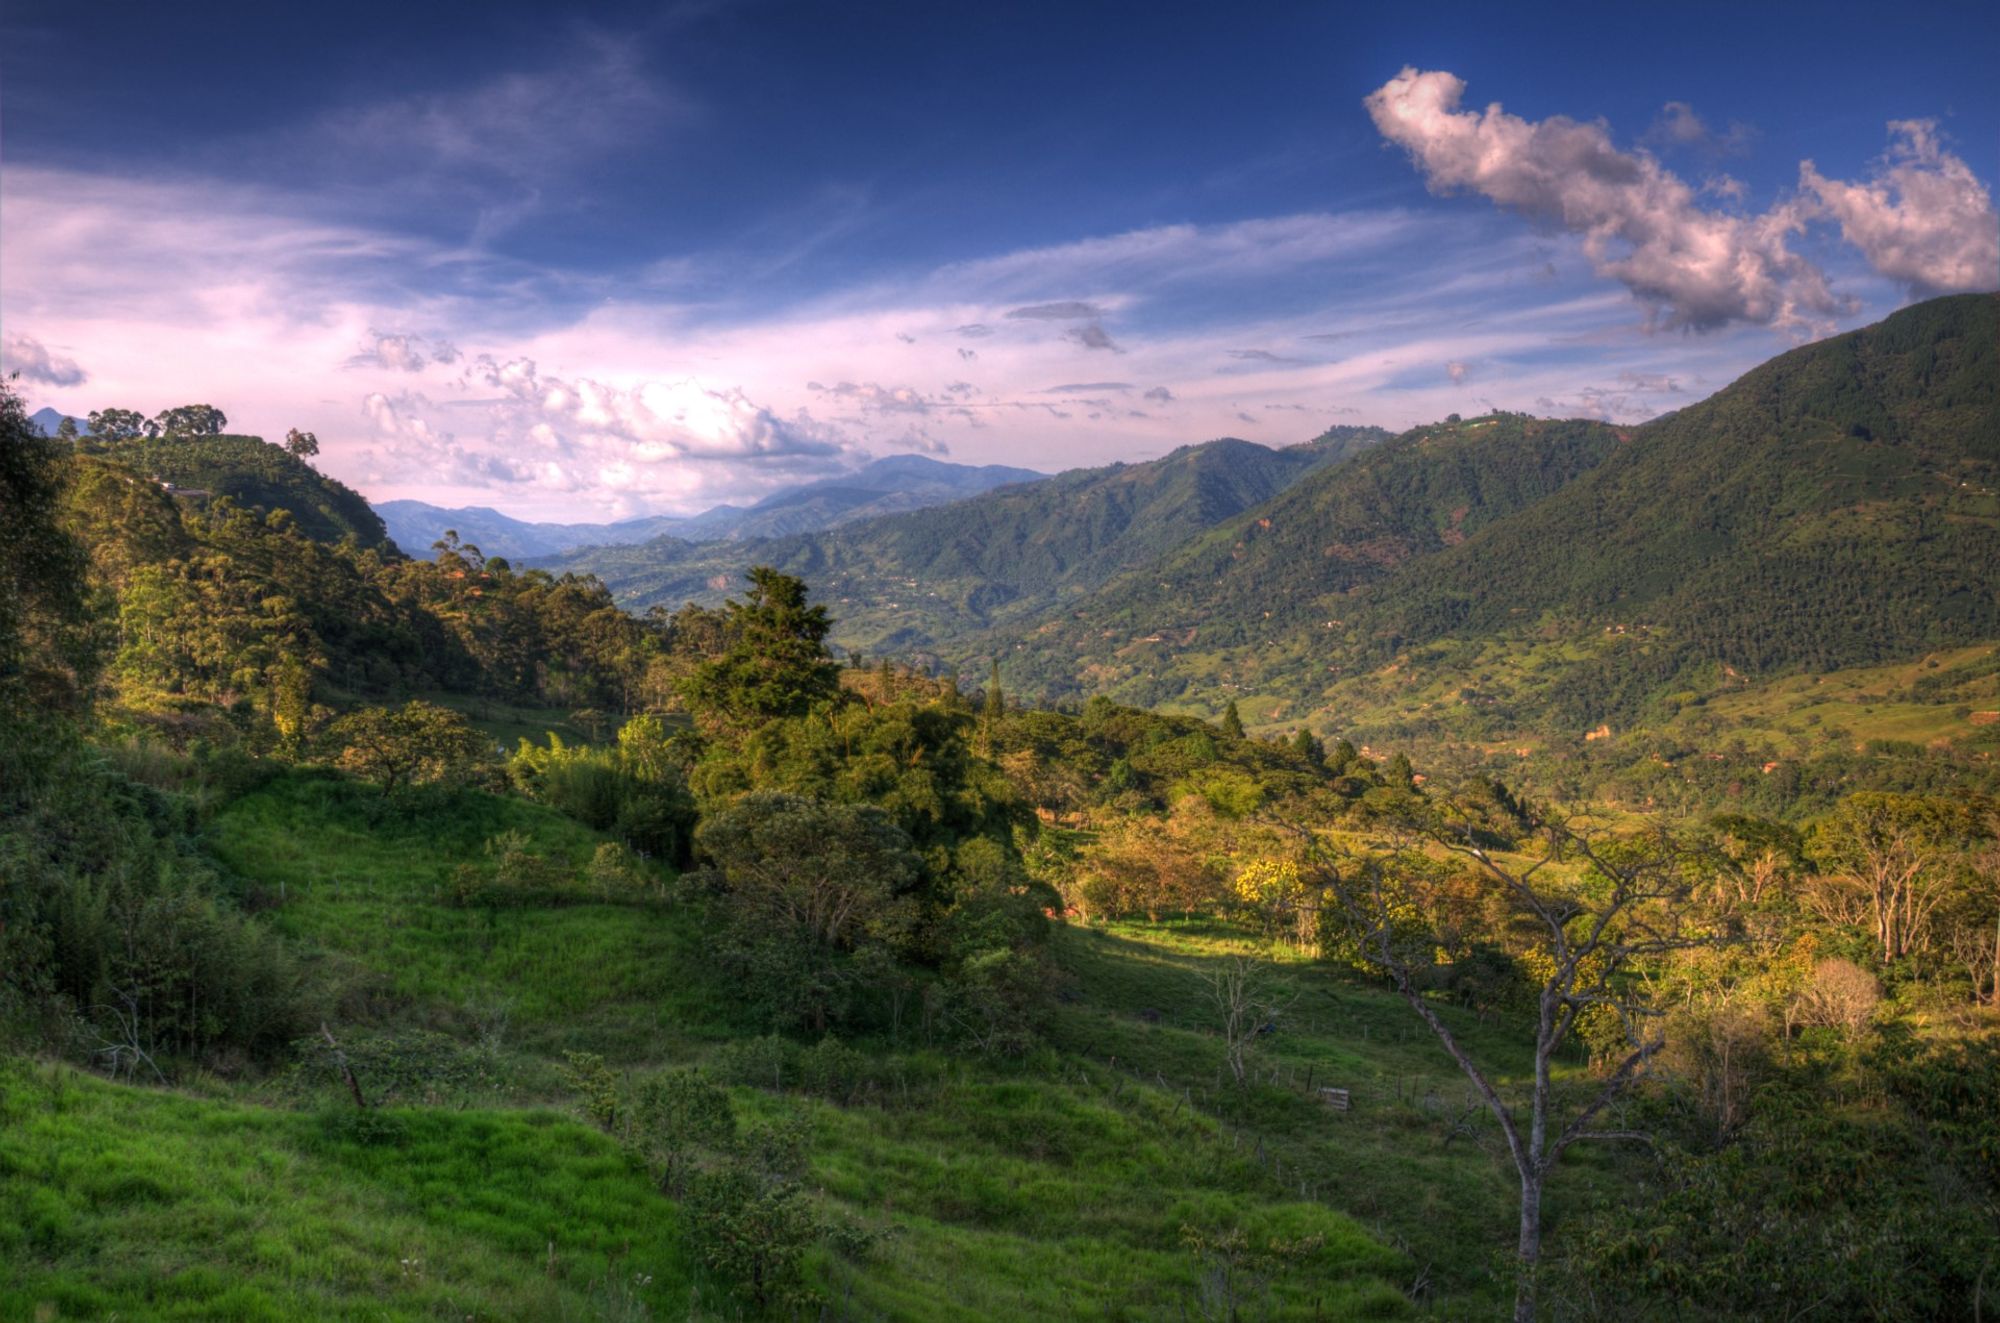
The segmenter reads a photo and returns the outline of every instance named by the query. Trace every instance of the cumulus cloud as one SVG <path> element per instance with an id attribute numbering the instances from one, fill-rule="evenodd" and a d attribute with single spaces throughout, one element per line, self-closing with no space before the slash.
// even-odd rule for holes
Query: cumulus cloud
<path id="1" fill-rule="evenodd" d="M 10 334 L 0 340 L 0 376 L 8 376 L 18 373 L 23 380 L 55 387 L 78 386 L 88 379 L 88 374 L 74 359 L 52 352 L 37 339 L 23 334 Z"/>
<path id="2" fill-rule="evenodd" d="M 1173 392 L 1165 386 L 1157 386 L 1147 390 L 1142 397 L 1147 400 L 1163 404 L 1172 402 L 1175 398 Z"/>
<path id="3" fill-rule="evenodd" d="M 742 485 L 746 469 L 773 482 L 842 471 L 862 454 L 843 433 L 802 409 L 787 417 L 750 399 L 742 389 L 727 389 L 690 379 L 647 380 L 631 387 L 544 374 L 532 359 L 473 358 L 445 398 L 414 392 L 369 394 L 361 404 L 373 441 L 367 458 L 377 481 L 401 481 L 420 473 L 431 480 L 472 486 L 525 485 L 545 494 L 608 493 L 637 505 L 683 500 Z M 915 447 L 934 450 L 935 443 L 916 435 Z"/>
<path id="4" fill-rule="evenodd" d="M 462 356 L 459 350 L 448 341 L 430 341 L 419 335 L 386 333 L 371 330 L 369 334 L 370 343 L 358 353 L 347 360 L 347 366 L 355 368 L 375 367 L 402 372 L 420 372 L 433 365 L 449 365 L 457 362 Z"/>
<path id="5" fill-rule="evenodd" d="M 1935 120 L 1908 120 L 1891 122 L 1892 145 L 1871 178 L 1857 183 L 1828 179 L 1807 159 L 1800 167 L 1800 190 L 1817 204 L 1818 213 L 1838 223 L 1844 239 L 1858 249 L 1876 271 L 1922 294 L 1991 289 L 2000 284 L 2000 225 L 1988 190 L 1960 157 L 1942 148 Z"/>
<path id="6" fill-rule="evenodd" d="M 1697 204 L 1695 191 L 1649 154 L 1618 151 L 1606 126 L 1555 116 L 1535 123 L 1506 112 L 1496 103 L 1479 112 L 1459 109 L 1466 84 L 1452 73 L 1407 68 L 1364 99 L 1366 107 L 1384 138 L 1406 149 L 1434 192 L 1472 189 L 1504 208 L 1581 236 L 1585 253 L 1599 275 L 1618 280 L 1649 308 L 1654 325 L 1706 332 L 1737 321 L 1802 329 L 1851 308 L 1833 294 L 1822 271 L 1788 247 L 1806 218 L 1790 204 L 1750 218 L 1708 210 Z"/>
<path id="7" fill-rule="evenodd" d="M 1669 101 L 1664 107 L 1642 139 L 1647 145 L 1664 149 L 1689 149 L 1712 155 L 1739 155 L 1747 152 L 1756 135 L 1751 126 L 1734 121 L 1721 133 L 1712 130 L 1687 101 Z"/>
<path id="8" fill-rule="evenodd" d="M 1465 362 L 1453 360 L 1445 364 L 1445 372 L 1454 385 L 1463 385 L 1468 378 L 1470 373 L 1469 367 Z"/>
<path id="9" fill-rule="evenodd" d="M 1064 336 L 1090 350 L 1104 350 L 1116 353 L 1125 352 L 1113 340 L 1100 324 L 1093 322 L 1072 329 Z"/>

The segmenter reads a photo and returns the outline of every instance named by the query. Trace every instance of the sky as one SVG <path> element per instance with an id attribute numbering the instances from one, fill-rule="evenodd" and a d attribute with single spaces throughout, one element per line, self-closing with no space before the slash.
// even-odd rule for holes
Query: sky
<path id="1" fill-rule="evenodd" d="M 175 5 L 12 0 L 0 14 L 0 356 L 32 410 L 220 406 L 237 432 L 314 431 L 323 469 L 368 494 L 571 520 L 692 512 L 901 453 L 1054 470 L 1146 458 L 1223 435 L 1286 446 L 1343 423 L 1402 427 L 1495 408 L 1633 422 L 1693 403 L 1774 354 L 1940 293 L 1999 288 L 2000 7 L 1973 4 L 1616 6 L 822 3 Z"/>

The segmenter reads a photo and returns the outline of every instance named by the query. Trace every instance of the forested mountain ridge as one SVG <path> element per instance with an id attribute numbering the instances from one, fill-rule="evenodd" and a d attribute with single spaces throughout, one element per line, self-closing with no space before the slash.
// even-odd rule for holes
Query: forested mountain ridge
<path id="1" fill-rule="evenodd" d="M 1078 622 L 1020 642 L 1034 672 L 1052 688 L 1112 689 L 1126 699 L 1157 701 L 1182 694 L 1219 707 L 1223 684 L 1305 705 L 1334 677 L 1392 660 L 1405 648 L 1444 640 L 1614 630 L 1633 644 L 1580 661 L 1566 685 L 1552 687 L 1550 711 L 1567 723 L 1626 715 L 1694 668 L 1711 666 L 1758 672 L 1868 664 L 2000 633 L 2000 300 L 1974 295 L 1930 300 L 1872 327 L 1789 351 L 1707 400 L 1636 428 L 1539 498 L 1365 576 L 1322 572 L 1307 543 L 1354 554 L 1351 506 L 1313 506 L 1363 469 L 1324 474 L 1190 548 L 1156 574 L 1134 575 L 1099 594 Z M 1131 653 L 1129 639 L 1201 616 L 1203 642 Z M 1420 429 L 1373 460 L 1419 456 L 1441 429 Z"/>
<path id="2" fill-rule="evenodd" d="M 1621 443 L 1618 431 L 1601 423 L 1498 415 L 1414 429 L 1343 465 L 1314 472 L 1272 499 L 1247 510 L 1164 557 L 1106 584 L 1063 619 L 1022 627 L 1023 637 L 998 642 L 998 650 L 1026 661 L 1029 681 L 1044 679 L 1058 691 L 1073 681 L 1085 689 L 1156 670 L 1162 660 L 1311 631 L 1346 613 L 1344 596 L 1391 574 L 1406 563 L 1456 546 L 1495 520 L 1530 506 L 1605 460 Z M 1083 669 L 1066 676 L 1062 669 L 1080 657 Z M 1154 692 L 1155 700 L 1177 696 L 1171 687 Z"/>
<path id="3" fill-rule="evenodd" d="M 1337 428 L 1304 445 L 1277 450 L 1232 438 L 1181 448 L 1158 460 L 1067 472 L 1038 483 L 1006 488 L 944 506 L 863 521 L 824 533 L 757 541 L 697 545 L 666 538 L 631 548 L 599 549 L 549 562 L 551 567 L 593 573 L 633 608 L 720 599 L 752 564 L 767 564 L 809 580 L 819 598 L 834 605 L 844 646 L 928 653 L 994 622 L 1053 610 L 1124 570 L 1151 562 L 1189 537 L 1268 499 L 1309 472 L 1339 464 L 1387 437 L 1376 428 Z"/>

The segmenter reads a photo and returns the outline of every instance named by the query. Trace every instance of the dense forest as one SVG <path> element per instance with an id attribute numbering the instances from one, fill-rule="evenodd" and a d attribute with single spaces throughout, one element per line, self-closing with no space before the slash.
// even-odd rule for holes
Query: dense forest
<path id="1" fill-rule="evenodd" d="M 631 614 L 597 577 L 515 566 L 449 534 L 422 560 L 398 554 L 360 499 L 314 471 L 309 447 L 171 430 L 109 442 L 39 437 L 10 391 L 0 401 L 0 1313 L 25 1317 L 490 1318 L 1555 1318 L 1980 1317 L 2000 1290 L 2000 804 L 1987 759 L 1927 733 L 1933 712 L 1998 708 L 1979 463 L 1991 436 L 1991 301 L 1958 300 L 1784 358 L 1711 403 L 1633 432 L 1507 416 L 1441 424 L 1390 442 L 1356 431 L 1295 453 L 1222 445 L 822 534 L 804 560 L 741 566 L 727 599 Z M 932 644 L 839 652 L 839 546 L 889 548 L 929 592 L 994 578 L 990 601 L 1121 602 L 1136 630 L 1170 607 L 1248 648 L 1306 622 L 1319 668 L 1363 645 L 1319 619 L 1408 621 L 1371 648 L 1454 696 L 1423 712 L 1357 662 L 1332 713 L 1204 673 L 1203 714 L 1119 702 L 1147 673 L 1122 652 L 1074 658 L 1112 694 L 1057 684 L 1027 639 L 974 671 L 939 666 Z M 1722 457 L 1761 444 L 1815 461 L 1695 474 L 1714 533 L 1643 575 L 1684 533 L 1632 517 L 1587 529 L 1632 538 L 1631 590 L 1597 595 L 1589 559 L 1511 539 L 1537 510 L 1608 509 L 1694 441 L 1740 423 Z M 1705 653 L 1685 584 L 1753 560 L 1781 580 L 1845 558 L 1898 613 L 1843 598 L 1776 620 L 1711 699 L 1659 705 Z M 1646 720 L 1574 746 L 1526 734 L 1592 666 L 1623 677 Z M 1514 603 L 1579 624 L 1515 638 Z M 1786 679 L 1786 667 L 1885 666 Z"/>

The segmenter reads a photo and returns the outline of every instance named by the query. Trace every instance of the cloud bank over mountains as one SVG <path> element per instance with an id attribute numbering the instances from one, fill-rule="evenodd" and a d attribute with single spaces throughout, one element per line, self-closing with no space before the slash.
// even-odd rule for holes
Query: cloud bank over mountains
<path id="1" fill-rule="evenodd" d="M 211 400 L 247 430 L 277 437 L 296 425 L 322 438 L 322 465 L 372 496 L 500 505 L 531 518 L 597 518 L 698 510 L 906 451 L 1048 469 L 1145 457 L 1222 434 L 1287 445 L 1343 420 L 1397 427 L 1494 406 L 1635 421 L 1713 390 L 1770 353 L 1772 334 L 1803 336 L 1884 313 L 1898 298 L 2000 285 L 2000 238 L 1988 189 L 1931 120 L 1891 122 L 1887 152 L 1850 179 L 1805 160 L 1761 211 L 1731 170 L 1753 173 L 1760 134 L 1672 101 L 1629 148 L 1602 122 L 1465 109 L 1457 75 L 1407 69 L 1339 112 L 1372 154 L 1379 140 L 1405 151 L 1431 192 L 1485 198 L 1493 207 L 1362 198 L 1333 209 L 1150 224 L 841 272 L 838 279 L 773 286 L 766 274 L 840 241 L 837 231 L 788 244 L 785 258 L 697 250 L 594 265 L 498 238 L 624 148 L 619 134 L 698 121 L 700 114 L 612 48 L 586 42 L 571 48 L 566 78 L 494 76 L 456 93 L 424 93 L 316 118 L 291 133 L 336 160 L 364 159 L 389 186 L 460 187 L 480 205 L 471 233 L 440 237 L 285 183 L 13 165 L 6 170 L 9 240 L 0 254 L 0 354 L 34 399 L 69 412 Z"/>

